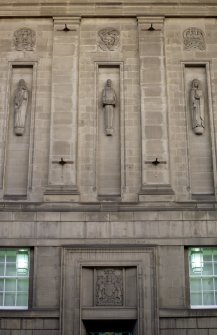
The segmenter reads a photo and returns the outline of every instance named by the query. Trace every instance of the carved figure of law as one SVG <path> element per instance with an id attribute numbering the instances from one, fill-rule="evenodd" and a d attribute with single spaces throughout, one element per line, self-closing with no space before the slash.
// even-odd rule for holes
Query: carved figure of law
<path id="1" fill-rule="evenodd" d="M 17 136 L 21 136 L 24 134 L 25 128 L 26 117 L 28 102 L 28 97 L 29 95 L 26 83 L 24 79 L 20 79 L 18 83 L 17 88 L 15 91 L 14 98 L 14 131 Z"/>
<path id="2" fill-rule="evenodd" d="M 204 134 L 204 126 L 205 128 L 204 121 L 204 99 L 203 92 L 201 87 L 201 83 L 198 79 L 194 79 L 192 82 L 192 87 L 190 91 L 190 104 L 192 120 L 192 128 L 195 134 L 200 135 Z"/>
<path id="3" fill-rule="evenodd" d="M 104 90 L 103 88 L 102 97 L 102 102 L 104 110 L 104 114 L 105 132 L 106 136 L 112 136 L 114 128 L 113 126 L 114 110 L 116 104 L 117 98 L 116 100 L 116 95 L 114 90 L 112 87 L 112 83 L 111 79 L 109 79 L 106 82 Z"/>

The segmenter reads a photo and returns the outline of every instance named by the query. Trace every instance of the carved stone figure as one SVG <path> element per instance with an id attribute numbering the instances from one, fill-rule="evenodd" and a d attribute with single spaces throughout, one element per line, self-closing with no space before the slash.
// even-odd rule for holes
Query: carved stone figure
<path id="1" fill-rule="evenodd" d="M 14 99 L 14 131 L 17 136 L 20 136 L 24 134 L 25 128 L 26 116 L 28 104 L 28 97 L 29 95 L 26 83 L 24 79 L 20 79 L 18 83 L 17 89 L 15 90 Z"/>
<path id="2" fill-rule="evenodd" d="M 204 132 L 204 99 L 200 81 L 198 79 L 194 79 L 192 82 L 192 86 L 190 92 L 190 104 L 192 120 L 192 128 L 195 134 L 200 135 L 202 135 Z"/>
<path id="3" fill-rule="evenodd" d="M 184 48 L 187 50 L 194 48 L 201 50 L 205 50 L 205 39 L 203 31 L 200 29 L 195 27 L 191 27 L 187 29 L 186 29 L 183 34 L 184 42 Z"/>
<path id="4" fill-rule="evenodd" d="M 14 33 L 14 41 L 15 49 L 18 51 L 32 51 L 34 48 L 36 40 L 36 36 L 34 31 L 28 28 L 21 28 Z"/>
<path id="5" fill-rule="evenodd" d="M 96 305 L 122 305 L 123 303 L 123 281 L 122 270 L 118 269 L 107 268 L 109 269 L 105 269 L 97 270 L 96 287 Z"/>
<path id="6" fill-rule="evenodd" d="M 120 38 L 120 34 L 119 31 L 113 28 L 105 28 L 101 30 L 98 33 L 99 38 L 98 43 L 101 49 L 105 51 L 112 51 L 116 49 L 119 45 Z"/>
<path id="7" fill-rule="evenodd" d="M 111 79 L 108 79 L 106 82 L 105 88 L 103 89 L 102 98 L 102 102 L 104 110 L 104 116 L 105 130 L 105 134 L 108 136 L 112 136 L 114 128 L 113 127 L 114 109 L 117 101 L 115 92 L 113 88 L 112 87 L 112 83 Z"/>

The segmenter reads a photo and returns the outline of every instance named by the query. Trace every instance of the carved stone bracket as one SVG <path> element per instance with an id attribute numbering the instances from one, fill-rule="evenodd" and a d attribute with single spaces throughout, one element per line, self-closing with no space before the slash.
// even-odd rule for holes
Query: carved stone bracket
<path id="1" fill-rule="evenodd" d="M 141 31 L 145 31 L 150 32 L 159 31 L 163 30 L 163 27 L 164 17 L 140 17 L 138 16 L 137 18 L 138 24 L 141 30 Z"/>
<path id="2" fill-rule="evenodd" d="M 58 164 L 62 166 L 64 166 L 66 164 L 74 164 L 74 161 L 68 161 L 64 160 L 61 156 L 61 159 L 59 160 L 55 160 L 51 162 L 54 164 Z"/>
<path id="3" fill-rule="evenodd" d="M 159 160 L 156 156 L 156 159 L 154 160 L 148 160 L 143 162 L 146 164 L 151 164 L 155 166 L 158 166 L 160 164 L 167 164 L 167 162 L 165 161 Z"/>
<path id="4" fill-rule="evenodd" d="M 70 32 L 74 32 L 78 31 L 81 19 L 79 18 L 81 17 L 53 17 L 53 19 L 55 23 L 54 27 L 54 31 L 63 32 L 63 33 Z"/>

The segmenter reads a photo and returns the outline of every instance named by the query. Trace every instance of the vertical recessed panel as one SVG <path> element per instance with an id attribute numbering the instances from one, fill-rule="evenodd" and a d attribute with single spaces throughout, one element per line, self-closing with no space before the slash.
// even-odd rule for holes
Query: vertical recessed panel
<path id="1" fill-rule="evenodd" d="M 120 140 L 120 66 L 99 66 L 98 71 L 98 80 L 97 84 L 98 94 L 98 152 L 97 171 L 98 193 L 100 195 L 104 195 L 115 196 L 120 195 L 121 181 L 121 167 Z M 111 93 L 111 100 L 113 99 L 113 105 L 107 107 L 103 101 L 103 93 L 109 79 L 111 80 L 110 84 L 115 95 L 115 102 Z M 106 108 L 112 108 L 109 112 L 113 113 L 113 119 L 108 122 L 112 123 L 108 126 L 106 118 L 110 116 L 106 116 Z"/>
<path id="2" fill-rule="evenodd" d="M 33 68 L 32 66 L 13 66 L 11 75 L 9 99 L 8 122 L 6 141 L 6 155 L 4 179 L 4 194 L 10 196 L 26 196 L 27 192 L 28 182 L 29 160 L 30 131 L 31 117 L 31 102 L 32 90 Z M 15 95 L 17 94 L 18 87 L 21 79 L 26 87 L 28 98 L 26 102 L 26 111 L 23 117 L 24 121 L 24 129 L 20 131 L 20 129 L 16 130 L 16 111 L 15 105 L 21 103 L 19 96 L 16 101 Z"/>
<path id="3" fill-rule="evenodd" d="M 190 186 L 192 195 L 199 195 L 214 194 L 214 178 L 213 171 L 212 148 L 211 137 L 210 116 L 208 96 L 208 92 L 206 68 L 205 66 L 187 66 L 185 69 L 186 101 L 187 111 L 188 135 L 189 161 L 189 170 Z"/>

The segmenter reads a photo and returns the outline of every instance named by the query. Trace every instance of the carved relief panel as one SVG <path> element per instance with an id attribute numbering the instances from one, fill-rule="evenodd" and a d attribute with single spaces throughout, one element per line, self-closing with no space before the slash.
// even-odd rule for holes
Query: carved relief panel
<path id="1" fill-rule="evenodd" d="M 190 27 L 183 32 L 183 41 L 185 50 L 197 49 L 201 50 L 205 50 L 206 47 L 205 42 L 205 37 L 204 33 L 201 29 L 194 27 Z"/>
<path id="2" fill-rule="evenodd" d="M 120 42 L 120 33 L 117 29 L 108 27 L 108 28 L 101 29 L 98 33 L 98 44 L 100 48 L 104 51 L 112 51 L 116 50 L 119 46 Z"/>
<path id="3" fill-rule="evenodd" d="M 103 310 L 103 308 L 107 308 L 116 306 L 121 308 L 130 307 L 136 307 L 137 283 L 137 270 L 136 266 L 122 267 L 116 265 L 112 266 L 108 266 L 90 267 L 84 267 L 82 271 L 83 282 L 82 297 L 82 304 L 89 307 L 94 308 L 101 306 Z"/>
<path id="4" fill-rule="evenodd" d="M 96 300 L 96 305 L 113 306 L 119 306 L 123 305 L 123 270 L 119 269 L 111 268 L 106 268 L 102 269 L 97 269 L 96 272 L 95 293 L 96 292 L 95 298 Z"/>
<path id="5" fill-rule="evenodd" d="M 36 40 L 36 35 L 35 33 L 32 29 L 28 28 L 22 28 L 14 32 L 14 45 L 16 50 L 19 51 L 33 51 L 35 46 Z"/>

